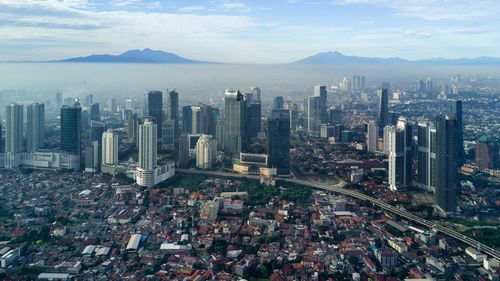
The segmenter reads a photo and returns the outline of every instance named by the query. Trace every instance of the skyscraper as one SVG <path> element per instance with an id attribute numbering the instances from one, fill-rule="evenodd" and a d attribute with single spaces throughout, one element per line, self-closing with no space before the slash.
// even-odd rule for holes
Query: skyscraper
<path id="1" fill-rule="evenodd" d="M 431 190 L 431 157 L 430 153 L 431 145 L 431 123 L 418 123 L 417 138 L 418 145 L 417 158 L 417 184 L 422 188 L 427 190 Z"/>
<path id="2" fill-rule="evenodd" d="M 189 159 L 189 153 L 188 136 L 186 133 L 182 133 L 179 138 L 179 150 L 177 154 L 177 163 L 178 167 L 183 168 L 187 168 Z"/>
<path id="3" fill-rule="evenodd" d="M 191 109 L 191 115 L 192 113 L 191 122 L 192 120 L 191 130 L 192 134 L 202 134 L 204 130 L 203 125 L 203 111 L 201 107 L 197 106 L 192 106 Z"/>
<path id="4" fill-rule="evenodd" d="M 245 134 L 248 138 L 247 142 L 250 142 L 250 139 L 256 138 L 258 134 L 261 130 L 261 105 L 260 100 L 257 100 L 253 92 L 249 93 L 244 93 L 244 97 L 246 104 L 246 122 L 245 120 L 246 128 L 246 132 Z"/>
<path id="5" fill-rule="evenodd" d="M 156 134 L 158 141 L 162 140 L 163 117 L 163 108 L 162 110 L 163 104 L 163 93 L 160 91 L 149 91 L 147 94 L 147 114 L 143 117 L 149 117 L 153 118 L 156 125 L 157 130 L 157 134 Z"/>
<path id="6" fill-rule="evenodd" d="M 115 98 L 110 98 L 108 101 L 108 111 L 112 112 L 116 112 L 117 111 L 117 107 L 116 100 Z"/>
<path id="7" fill-rule="evenodd" d="M 282 96 L 275 96 L 273 100 L 273 110 L 279 110 L 283 109 L 284 103 L 284 97 Z"/>
<path id="8" fill-rule="evenodd" d="M 251 87 L 251 89 L 250 89 L 253 95 L 253 98 L 256 103 L 261 103 L 261 89 L 257 87 Z"/>
<path id="9" fill-rule="evenodd" d="M 100 122 L 101 121 L 100 116 L 100 107 L 99 103 L 94 103 L 90 105 L 90 120 L 92 121 L 96 121 Z"/>
<path id="10" fill-rule="evenodd" d="M 145 118 L 139 126 L 139 168 L 146 170 L 154 170 L 157 166 L 157 124 L 154 123 L 154 119 L 150 118 Z"/>
<path id="11" fill-rule="evenodd" d="M 396 127 L 391 126 L 389 140 L 389 189 L 395 191 L 410 187 L 412 180 L 412 128 L 411 124 L 400 118 Z"/>
<path id="12" fill-rule="evenodd" d="M 165 120 L 163 132 L 163 149 L 174 150 L 177 146 L 178 142 L 179 130 L 179 101 L 178 92 L 171 90 L 173 91 L 168 91 L 166 99 L 165 116 Z"/>
<path id="13" fill-rule="evenodd" d="M 44 104 L 34 103 L 27 107 L 27 151 L 34 152 L 41 147 L 43 147 L 45 136 L 45 108 Z"/>
<path id="14" fill-rule="evenodd" d="M 191 106 L 187 105 L 182 107 L 182 132 L 185 133 L 191 133 L 192 131 L 192 113 Z"/>
<path id="15" fill-rule="evenodd" d="M 196 160 L 196 166 L 201 169 L 212 169 L 213 163 L 214 158 L 215 160 L 216 154 L 216 142 L 213 136 L 204 134 L 198 139 L 195 150 Z"/>
<path id="16" fill-rule="evenodd" d="M 118 162 L 118 148 L 119 144 L 118 139 L 119 141 L 118 136 L 112 129 L 108 129 L 105 133 L 102 134 L 102 164 L 105 165 L 116 165 Z"/>
<path id="17" fill-rule="evenodd" d="M 268 163 L 269 167 L 276 168 L 278 175 L 290 175 L 290 116 L 288 110 L 273 110 L 267 124 L 267 151 L 269 155 L 269 161 Z"/>
<path id="18" fill-rule="evenodd" d="M 458 172 L 457 159 L 457 145 L 458 143 L 456 139 L 457 135 L 457 121 L 455 117 L 441 115 L 437 117 L 436 128 L 436 186 L 435 190 L 436 202 L 440 209 L 447 213 L 456 211 L 457 205 L 457 176 Z"/>
<path id="19" fill-rule="evenodd" d="M 91 94 L 87 95 L 85 98 L 85 102 L 84 106 L 88 107 L 92 106 L 90 105 L 93 104 L 93 95 Z"/>
<path id="20" fill-rule="evenodd" d="M 475 159 L 475 163 L 479 170 L 491 169 L 499 168 L 499 151 L 500 147 L 498 141 L 491 137 L 487 136 L 483 136 L 478 139 L 476 144 Z"/>
<path id="21" fill-rule="evenodd" d="M 379 128 L 376 122 L 372 121 L 371 120 L 368 124 L 367 129 L 367 135 L 366 139 L 367 147 L 367 151 L 372 152 L 376 152 L 377 150 L 377 145 L 379 137 Z"/>
<path id="22" fill-rule="evenodd" d="M 5 153 L 13 153 L 11 154 L 19 153 L 23 151 L 23 106 L 16 104 L 11 104 L 6 107 L 5 115 L 6 117 L 5 150 Z"/>
<path id="23" fill-rule="evenodd" d="M 137 113 L 135 113 L 129 112 L 127 122 L 127 134 L 128 142 L 130 143 L 137 144 L 138 128 L 138 118 Z"/>
<path id="24" fill-rule="evenodd" d="M 339 107 L 333 107 L 328 110 L 328 121 L 331 125 L 335 125 L 342 124 L 342 118 L 343 120 L 342 111 Z"/>
<path id="25" fill-rule="evenodd" d="M 447 100 L 447 115 L 451 117 L 456 119 L 457 126 L 456 130 L 457 152 L 457 159 L 459 167 L 463 164 L 465 160 L 464 158 L 465 156 L 463 144 L 463 117 L 462 104 L 462 100 Z"/>
<path id="26" fill-rule="evenodd" d="M 304 104 L 304 110 L 305 126 L 308 133 L 312 135 L 317 135 L 319 132 L 321 122 L 320 117 L 320 107 L 319 109 L 320 102 L 320 98 L 316 96 L 310 96 L 305 99 Z"/>
<path id="27" fill-rule="evenodd" d="M 318 112 L 321 123 L 326 123 L 328 122 L 327 103 L 327 93 L 326 86 L 322 85 L 318 85 L 314 87 L 314 95 L 315 97 L 319 97 L 318 104 L 318 108 L 319 112 Z"/>
<path id="28" fill-rule="evenodd" d="M 61 92 L 57 92 L 55 98 L 55 106 L 58 111 L 62 106 L 63 104 L 63 97 Z"/>
<path id="29" fill-rule="evenodd" d="M 378 102 L 377 116 L 377 120 L 379 128 L 379 135 L 382 134 L 383 128 L 388 124 L 387 120 L 388 110 L 388 90 L 387 88 L 384 88 L 377 90 Z"/>
<path id="30" fill-rule="evenodd" d="M 431 97 L 433 94 L 433 83 L 431 78 L 429 78 L 431 77 L 427 78 L 426 82 L 425 86 L 426 84 L 426 92 L 429 97 Z"/>
<path id="31" fill-rule="evenodd" d="M 80 155 L 81 153 L 81 135 L 82 131 L 81 110 L 82 110 L 78 101 L 74 102 L 73 106 L 62 106 L 60 113 L 61 140 L 61 150 L 67 152 L 71 154 Z"/>
<path id="32" fill-rule="evenodd" d="M 230 89 L 226 91 L 224 101 L 224 127 L 223 132 L 224 136 L 223 141 L 224 152 L 227 158 L 238 157 L 240 153 L 245 146 L 245 116 L 246 104 L 240 91 Z"/>

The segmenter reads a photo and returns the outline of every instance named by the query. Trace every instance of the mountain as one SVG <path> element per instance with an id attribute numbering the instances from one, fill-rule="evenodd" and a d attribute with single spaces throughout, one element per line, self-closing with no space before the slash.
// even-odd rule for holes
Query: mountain
<path id="1" fill-rule="evenodd" d="M 370 57 L 350 56 L 344 55 L 337 51 L 333 52 L 323 52 L 292 63 L 293 64 L 323 64 L 327 65 L 332 64 L 405 64 L 423 64 L 446 65 L 446 64 L 453 65 L 495 65 L 500 64 L 500 58 L 490 57 L 466 58 L 453 59 L 439 58 L 435 58 L 423 60 L 417 60 L 411 61 L 397 57 L 385 58 Z"/>
<path id="2" fill-rule="evenodd" d="M 337 51 L 333 52 L 323 52 L 303 59 L 293 63 L 298 64 L 398 64 L 407 63 L 408 61 L 397 57 L 393 58 L 382 58 L 368 57 L 348 56 L 344 55 Z"/>
<path id="3" fill-rule="evenodd" d="M 156 50 L 152 50 L 147 48 L 142 50 L 130 50 L 118 55 L 111 55 L 107 54 L 97 55 L 92 55 L 83 57 L 79 57 L 64 59 L 55 62 L 65 62 L 88 63 L 141 63 L 164 64 L 186 64 L 209 63 L 207 62 L 192 60 L 184 58 L 172 53 Z"/>

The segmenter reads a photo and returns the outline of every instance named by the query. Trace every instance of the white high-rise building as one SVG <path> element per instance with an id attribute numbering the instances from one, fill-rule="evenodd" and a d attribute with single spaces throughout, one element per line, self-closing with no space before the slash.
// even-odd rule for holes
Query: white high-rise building
<path id="1" fill-rule="evenodd" d="M 20 153 L 23 151 L 23 106 L 16 104 L 11 104 L 6 107 L 5 116 L 6 114 L 5 149 L 5 153 L 13 153 L 11 154 Z"/>
<path id="2" fill-rule="evenodd" d="M 390 134 L 394 127 L 395 126 L 388 125 L 384 127 L 383 132 L 383 143 L 384 145 L 383 152 L 385 155 L 389 155 L 390 149 Z"/>
<path id="3" fill-rule="evenodd" d="M 389 135 L 389 189 L 394 191 L 410 187 L 412 180 L 412 125 L 403 119 L 399 119 L 396 127 L 391 126 L 388 133 Z"/>
<path id="4" fill-rule="evenodd" d="M 34 103 L 27 107 L 27 152 L 36 152 L 39 148 L 43 146 L 44 139 L 45 133 L 45 109 L 44 104 Z"/>
<path id="5" fill-rule="evenodd" d="M 203 169 L 211 169 L 213 165 L 213 161 L 216 155 L 216 140 L 210 135 L 206 135 L 204 134 L 198 139 L 195 150 L 196 158 L 196 164 L 198 168 Z"/>
<path id="6" fill-rule="evenodd" d="M 367 135 L 366 139 L 367 145 L 367 150 L 370 152 L 376 152 L 377 150 L 378 136 L 379 128 L 377 124 L 373 121 L 370 121 L 368 124 L 367 131 Z"/>
<path id="7" fill-rule="evenodd" d="M 118 136 L 113 130 L 109 129 L 104 133 L 102 135 L 102 165 L 116 165 L 118 162 Z"/>
<path id="8" fill-rule="evenodd" d="M 203 112 L 201 107 L 197 106 L 193 106 L 191 107 L 192 117 L 192 134 L 199 134 L 203 133 Z"/>
<path id="9" fill-rule="evenodd" d="M 152 170 L 157 167 L 157 126 L 152 119 L 146 118 L 143 123 L 144 124 L 139 125 L 139 168 L 146 170 Z"/>

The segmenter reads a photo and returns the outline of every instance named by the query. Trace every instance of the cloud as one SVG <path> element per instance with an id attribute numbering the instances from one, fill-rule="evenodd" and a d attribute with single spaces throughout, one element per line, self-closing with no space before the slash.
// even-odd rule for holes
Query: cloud
<path id="1" fill-rule="evenodd" d="M 226 2 L 221 4 L 220 3 L 220 8 L 226 11 L 247 12 L 251 11 L 250 7 L 245 4 L 241 2 Z"/>
<path id="2" fill-rule="evenodd" d="M 180 8 L 179 11 L 183 13 L 198 13 L 206 10 L 208 9 L 204 6 L 198 5 L 194 5 L 196 6 L 188 6 Z"/>
<path id="3" fill-rule="evenodd" d="M 331 3 L 342 5 L 365 4 L 377 6 L 387 7 L 395 10 L 396 15 L 413 17 L 431 21 L 453 20 L 460 21 L 489 18 L 495 18 L 500 11 L 500 6 L 497 0 L 475 0 L 473 1 L 465 0 L 385 0 L 335 0 Z"/>

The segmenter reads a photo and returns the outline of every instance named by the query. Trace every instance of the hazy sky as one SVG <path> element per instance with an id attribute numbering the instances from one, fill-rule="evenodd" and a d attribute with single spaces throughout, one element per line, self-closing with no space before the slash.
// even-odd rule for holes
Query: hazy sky
<path id="1" fill-rule="evenodd" d="M 151 48 L 165 50 L 193 59 L 240 63 L 282 63 L 296 60 L 323 51 L 337 50 L 348 55 L 389 57 L 398 56 L 409 59 L 437 57 L 457 57 L 500 56 L 500 0 L 282 0 L 228 1 L 217 0 L 199 1 L 182 0 L 172 1 L 127 0 L 122 1 L 60 0 L 0 0 L 0 60 L 46 60 L 102 53 L 118 54 L 129 49 Z"/>

